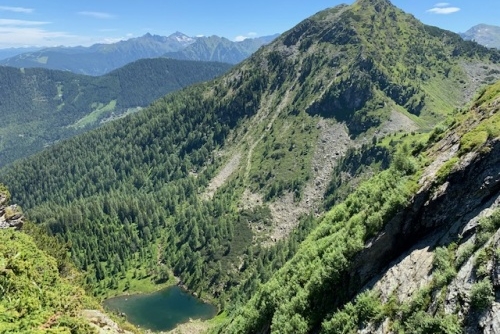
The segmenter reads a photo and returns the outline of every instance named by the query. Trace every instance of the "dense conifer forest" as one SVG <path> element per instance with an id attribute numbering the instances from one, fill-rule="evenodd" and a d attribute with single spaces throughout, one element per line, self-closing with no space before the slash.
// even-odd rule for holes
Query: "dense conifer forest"
<path id="1" fill-rule="evenodd" d="M 139 60 L 103 76 L 95 77 L 74 74 L 69 72 L 34 68 L 19 69 L 8 67 L 0 67 L 0 97 L 2 101 L 0 108 L 3 120 L 0 130 L 0 167 L 17 159 L 31 155 L 57 142 L 96 127 L 103 123 L 137 110 L 148 105 L 165 94 L 199 82 L 212 79 L 228 70 L 230 64 L 184 61 L 160 58 Z"/>

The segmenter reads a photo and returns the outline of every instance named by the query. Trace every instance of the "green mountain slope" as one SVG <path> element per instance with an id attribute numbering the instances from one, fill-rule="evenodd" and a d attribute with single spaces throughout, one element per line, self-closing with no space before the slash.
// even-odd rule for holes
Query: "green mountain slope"
<path id="1" fill-rule="evenodd" d="M 65 247 L 57 243 L 55 239 L 44 234 L 41 229 L 31 225 L 27 226 L 18 207 L 9 203 L 10 195 L 3 185 L 0 185 L 0 315 L 0 333 L 28 333 L 64 332 L 85 333 L 92 332 L 91 328 L 80 314 L 84 307 L 96 306 L 95 302 L 88 298 L 81 287 L 77 287 L 76 280 L 70 281 L 69 277 L 77 274 L 68 262 Z M 40 245 L 57 257 L 57 260 L 37 246 Z M 27 233 L 17 231 L 23 224 Z M 17 229 L 6 227 L 16 225 Z"/>
<path id="2" fill-rule="evenodd" d="M 109 120 L 140 107 L 145 107 L 153 101 L 169 92 L 180 89 L 194 83 L 214 78 L 230 68 L 228 64 L 181 61 L 162 59 L 147 59 L 135 62 L 101 77 L 93 77 L 78 75 L 66 72 L 38 69 L 18 69 L 7 67 L 0 67 L 1 86 L 0 95 L 0 111 L 3 121 L 0 127 L 0 167 L 20 158 L 33 154 L 58 141 L 97 126 L 103 121 Z"/>
<path id="3" fill-rule="evenodd" d="M 116 333 L 130 334 L 138 330 L 121 320 L 120 326 L 106 315 L 95 299 L 87 295 L 82 288 L 82 275 L 74 267 L 69 258 L 67 244 L 62 244 L 54 236 L 49 236 L 44 228 L 25 220 L 19 206 L 9 203 L 10 195 L 4 186 L 0 185 L 0 333 L 97 333 L 104 331 L 111 334 Z"/>
<path id="4" fill-rule="evenodd" d="M 71 284 L 59 276 L 55 260 L 37 248 L 32 239 L 23 233 L 9 230 L 0 230 L 0 284 L 2 288 L 0 292 L 0 331 L 7 333 L 36 333 L 57 332 L 92 333 L 91 328 L 79 314 L 85 306 L 84 292 L 81 288 Z"/>
<path id="5" fill-rule="evenodd" d="M 33 220 L 46 223 L 50 230 L 72 244 L 72 260 L 87 273 L 86 282 L 99 295 L 123 290 L 138 278 L 163 279 L 164 269 L 171 270 L 187 287 L 205 297 L 216 298 L 220 306 L 236 317 L 226 330 L 302 332 L 318 330 L 326 317 L 352 297 L 348 291 L 332 299 L 315 299 L 329 294 L 348 273 L 350 261 L 363 249 L 366 239 L 376 236 L 387 220 L 405 208 L 417 190 L 416 179 L 426 159 L 418 154 L 443 134 L 443 126 L 430 135 L 424 132 L 458 111 L 480 86 L 494 79 L 500 54 L 446 31 L 425 25 L 385 1 L 359 0 L 351 6 L 340 6 L 320 12 L 290 30 L 218 79 L 170 94 L 142 111 L 57 145 L 35 157 L 2 170 L 0 175 Z M 239 314 L 236 309 L 255 296 Z M 331 206 L 346 199 L 345 203 L 332 210 Z M 357 186 L 372 175 L 376 175 L 362 186 Z M 280 280 L 281 273 L 290 281 Z M 305 273 L 303 278 L 293 273 Z"/>
<path id="6" fill-rule="evenodd" d="M 423 333 L 475 333 L 496 326 L 498 314 L 498 253 L 500 226 L 500 180 L 499 176 L 500 122 L 500 82 L 480 93 L 470 111 L 456 117 L 450 130 L 436 138 L 431 135 L 423 152 L 418 137 L 402 140 L 390 168 L 374 176 L 362 184 L 342 202 L 332 208 L 318 219 L 317 225 L 300 245 L 295 255 L 253 294 L 250 301 L 234 313 L 226 323 L 215 331 L 222 333 L 352 333 L 360 331 L 376 332 Z"/>

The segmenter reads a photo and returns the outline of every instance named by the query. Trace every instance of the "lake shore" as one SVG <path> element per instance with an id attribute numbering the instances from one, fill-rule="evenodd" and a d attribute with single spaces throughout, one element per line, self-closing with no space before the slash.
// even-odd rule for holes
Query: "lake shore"
<path id="1" fill-rule="evenodd" d="M 174 285 L 155 292 L 123 295 L 116 297 L 106 299 L 102 304 L 106 309 L 118 314 L 124 315 L 127 321 L 139 328 L 150 330 L 152 332 L 167 332 L 175 329 L 180 325 L 186 323 L 197 323 L 213 318 L 217 315 L 218 311 L 217 307 L 196 297 L 188 291 L 186 291 L 179 285 Z"/>

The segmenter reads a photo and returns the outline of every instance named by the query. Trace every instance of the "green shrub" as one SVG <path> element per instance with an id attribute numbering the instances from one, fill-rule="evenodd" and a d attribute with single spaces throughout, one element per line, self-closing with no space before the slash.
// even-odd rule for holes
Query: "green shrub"
<path id="1" fill-rule="evenodd" d="M 368 321 L 372 319 L 382 312 L 382 307 L 381 303 L 379 299 L 373 291 L 367 291 L 357 295 L 355 303 L 355 308 L 359 322 L 363 322 Z"/>
<path id="2" fill-rule="evenodd" d="M 467 153 L 484 144 L 488 139 L 488 132 L 485 130 L 474 130 L 472 131 L 467 133 L 462 136 L 460 143 L 460 153 L 463 154 Z"/>
<path id="3" fill-rule="evenodd" d="M 417 334 L 436 334 L 440 333 L 447 334 L 457 334 L 462 333 L 460 322 L 456 315 L 432 315 L 427 313 L 423 311 L 420 311 L 413 315 L 405 324 L 405 328 L 404 332 L 408 333 Z"/>
<path id="4" fill-rule="evenodd" d="M 10 194 L 8 190 L 4 185 L 0 183 L 0 196 L 5 196 L 6 200 L 6 203 L 8 203 L 10 199 Z"/>
<path id="5" fill-rule="evenodd" d="M 440 184 L 444 182 L 450 173 L 457 162 L 458 161 L 458 157 L 453 157 L 445 163 L 440 167 L 436 174 L 436 178 L 439 185 Z"/>
<path id="6" fill-rule="evenodd" d="M 454 252 L 444 247 L 440 247 L 435 250 L 434 255 L 433 263 L 434 271 L 434 281 L 437 287 L 441 287 L 449 283 L 456 276 L 456 272 L 454 264 Z"/>
<path id="7" fill-rule="evenodd" d="M 494 295 L 493 288 L 492 284 L 488 277 L 483 279 L 483 280 L 476 283 L 472 286 L 470 294 L 471 304 L 472 307 L 477 310 L 482 310 L 486 309 L 490 307 L 494 299 Z"/>
<path id="8" fill-rule="evenodd" d="M 476 249 L 485 244 L 490 238 L 496 230 L 500 228 L 500 210 L 496 210 L 491 216 L 481 218 L 479 222 L 479 227 L 478 231 L 476 235 L 475 246 L 476 244 Z"/>
<path id="9" fill-rule="evenodd" d="M 459 268 L 470 258 L 474 251 L 475 246 L 472 242 L 467 244 L 463 245 L 459 250 L 456 256 L 455 265 L 457 269 Z"/>

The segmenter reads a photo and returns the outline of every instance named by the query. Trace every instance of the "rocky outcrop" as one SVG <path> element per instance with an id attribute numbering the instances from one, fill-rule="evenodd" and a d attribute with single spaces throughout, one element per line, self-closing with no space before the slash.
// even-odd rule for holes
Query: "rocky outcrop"
<path id="1" fill-rule="evenodd" d="M 500 138 L 493 138 L 474 151 L 464 154 L 460 149 L 460 129 L 450 133 L 434 147 L 428 158 L 433 162 L 422 172 L 419 183 L 420 188 L 407 207 L 390 221 L 380 233 L 366 244 L 364 250 L 355 258 L 349 278 L 348 288 L 352 295 L 367 289 L 374 290 L 384 303 L 395 297 L 399 303 L 409 303 L 417 292 L 432 285 L 434 250 L 438 247 L 452 245 L 456 259 L 456 275 L 443 290 L 433 292 L 432 301 L 427 312 L 434 315 L 439 308 L 447 314 L 454 314 L 461 320 L 464 331 L 468 333 L 500 333 L 500 229 L 495 232 L 483 245 L 484 239 L 478 244 L 478 237 L 481 233 L 481 220 L 491 216 L 500 209 Z M 491 280 L 495 296 L 490 303 L 486 301 L 483 307 L 474 306 L 474 289 L 484 278 Z M 384 321 L 365 325 L 358 333 L 391 333 L 395 330 L 390 325 L 393 319 L 388 318 Z M 496 101 L 487 112 L 477 109 L 477 117 L 469 119 L 461 128 L 468 131 L 499 110 L 493 110 Z M 478 260 L 482 257 L 483 264 L 482 274 L 478 274 Z M 449 168 L 450 160 L 457 161 Z M 443 171 L 448 168 L 449 173 Z"/>
<path id="2" fill-rule="evenodd" d="M 20 208 L 16 205 L 8 205 L 8 195 L 5 193 L 0 193 L 0 229 L 11 228 L 16 229 L 20 229 L 23 225 L 24 217 Z"/>
<path id="3" fill-rule="evenodd" d="M 118 324 L 114 321 L 106 314 L 98 310 L 83 310 L 82 315 L 84 318 L 88 320 L 90 325 L 100 334 L 133 334 L 130 331 L 120 328 Z"/>
<path id="4" fill-rule="evenodd" d="M 367 283 L 369 288 L 384 286 L 382 294 L 388 296 L 396 290 L 400 299 L 411 294 L 418 286 L 429 278 L 432 260 L 432 251 L 435 247 L 447 244 L 475 231 L 477 224 L 473 224 L 473 218 L 478 217 L 481 212 L 495 205 L 497 199 L 500 195 L 500 139 L 490 143 L 491 151 L 487 154 L 471 153 L 462 157 L 444 184 L 436 185 L 432 171 L 428 170 L 423 174 L 432 176 L 421 180 L 421 188 L 406 209 L 393 218 L 379 235 L 368 243 L 363 251 L 356 257 L 350 279 L 350 289 L 354 293 Z M 448 146 L 454 146 L 454 138 L 449 138 Z M 440 167 L 431 165 L 427 169 Z"/>
<path id="5" fill-rule="evenodd" d="M 476 332 L 487 334 L 493 334 L 500 333 L 500 303 L 494 302 L 492 306 L 481 318 L 479 322 L 479 330 Z M 472 331 L 468 331 L 468 333 L 473 333 Z"/>

